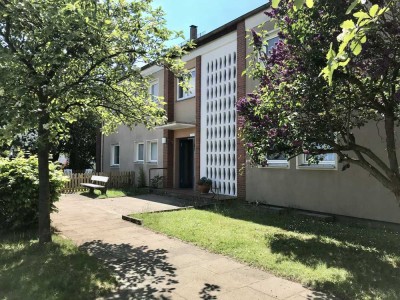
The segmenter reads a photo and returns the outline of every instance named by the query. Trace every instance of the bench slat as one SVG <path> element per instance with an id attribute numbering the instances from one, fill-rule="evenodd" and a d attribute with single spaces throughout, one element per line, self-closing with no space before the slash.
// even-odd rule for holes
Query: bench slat
<path id="1" fill-rule="evenodd" d="M 102 176 L 98 176 L 94 175 L 92 176 L 91 177 L 91 181 L 97 181 L 107 183 L 109 179 L 109 177 Z"/>
<path id="2" fill-rule="evenodd" d="M 106 187 L 104 186 L 99 185 L 88 183 L 81 183 L 82 187 L 83 186 L 99 189 L 103 189 Z"/>

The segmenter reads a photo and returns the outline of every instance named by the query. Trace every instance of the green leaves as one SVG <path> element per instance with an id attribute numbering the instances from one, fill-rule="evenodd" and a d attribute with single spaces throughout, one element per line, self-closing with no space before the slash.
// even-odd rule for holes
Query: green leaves
<path id="1" fill-rule="evenodd" d="M 353 20 L 348 20 L 344 21 L 341 25 L 341 28 L 346 29 L 351 29 L 355 28 L 355 24 Z"/>
<path id="2" fill-rule="evenodd" d="M 370 8 L 369 13 L 371 17 L 375 17 L 379 9 L 379 5 L 376 4 L 374 5 Z"/>
<path id="3" fill-rule="evenodd" d="M 306 0 L 306 4 L 308 8 L 312 8 L 314 5 L 314 0 Z"/>
<path id="4" fill-rule="evenodd" d="M 0 229 L 25 227 L 35 223 L 38 217 L 38 207 L 37 203 L 38 193 L 38 162 L 37 157 L 32 157 L 28 159 L 18 157 L 12 160 L 0 158 Z M 50 174 L 50 199 L 51 210 L 54 211 L 54 202 L 58 201 L 65 183 L 67 180 L 63 175 L 61 171 L 57 169 L 53 163 L 49 164 Z"/>
<path id="5" fill-rule="evenodd" d="M 277 8 L 278 7 L 281 0 L 272 0 L 272 4 L 271 2 L 272 8 Z"/>
<path id="6" fill-rule="evenodd" d="M 314 5 L 314 0 L 292 0 L 294 5 L 294 9 L 297 10 L 301 8 L 305 3 L 308 8 L 312 8 Z M 279 5 L 281 1 L 282 0 L 272 0 L 271 2 L 272 8 L 277 8 Z"/>
<path id="7" fill-rule="evenodd" d="M 345 67 L 350 60 L 347 51 L 349 51 L 352 55 L 357 56 L 361 54 L 362 50 L 362 45 L 366 42 L 367 38 L 366 33 L 371 24 L 377 22 L 379 16 L 380 16 L 389 10 L 389 7 L 381 7 L 377 4 L 373 4 L 368 10 L 366 6 L 361 6 L 361 9 L 353 14 L 353 15 L 356 20 L 350 19 L 346 20 L 341 24 L 342 32 L 337 38 L 340 43 L 339 48 L 335 56 L 337 57 L 328 59 L 326 68 L 321 72 L 331 85 L 333 73 L 338 67 Z M 293 10 L 296 11 L 303 7 L 305 3 L 308 8 L 314 7 L 314 0 L 291 0 L 293 4 Z M 365 1 L 359 0 L 354 0 L 346 10 L 346 14 L 350 14 L 358 5 L 365 4 Z M 281 0 L 272 0 L 272 7 L 275 8 L 279 6 Z M 333 61 L 335 60 L 341 63 L 335 64 Z M 343 56 L 347 56 L 345 60 L 342 59 Z M 292 26 L 298 26 L 297 24 Z"/>
<path id="8" fill-rule="evenodd" d="M 361 3 L 361 1 L 359 0 L 354 0 L 348 8 L 346 12 L 346 14 L 350 14 L 357 5 Z"/>
<path id="9" fill-rule="evenodd" d="M 5 42 L 0 45 L 0 106 L 5 109 L 0 111 L 0 140 L 37 126 L 39 118 L 48 113 L 50 119 L 48 124 L 52 139 L 56 142 L 59 134 L 65 129 L 66 123 L 73 122 L 89 113 L 93 113 L 103 118 L 105 129 L 114 130 L 121 122 L 132 126 L 141 122 L 150 127 L 164 122 L 164 109 L 149 100 L 148 80 L 141 75 L 139 65 L 147 64 L 164 65 L 178 74 L 184 74 L 184 65 L 178 59 L 186 52 L 178 46 L 170 50 L 164 43 L 179 35 L 164 27 L 165 22 L 162 12 L 158 9 L 153 9 L 150 1 L 85 1 L 67 0 L 62 2 L 42 0 L 10 0 L 2 8 L 0 19 L 0 39 Z M 11 22 L 12 31 L 7 33 L 4 29 L 7 22 Z M 19 17 L 10 19 L 4 15 Z M 8 33 L 7 38 L 1 36 Z"/>
<path id="10" fill-rule="evenodd" d="M 361 53 L 362 49 L 361 43 L 359 41 L 353 40 L 351 43 L 350 48 L 353 54 L 357 56 L 358 55 Z"/>
<path id="11" fill-rule="evenodd" d="M 359 11 L 353 14 L 353 16 L 359 20 L 368 19 L 370 18 L 370 15 L 367 13 L 363 11 Z"/>

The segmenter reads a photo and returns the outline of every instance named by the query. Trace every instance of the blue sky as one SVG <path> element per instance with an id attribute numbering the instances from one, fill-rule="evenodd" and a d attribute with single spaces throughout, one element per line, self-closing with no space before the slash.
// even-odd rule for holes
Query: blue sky
<path id="1" fill-rule="evenodd" d="M 186 38 L 189 38 L 189 25 L 198 25 L 198 33 L 205 32 L 209 32 L 230 21 L 266 3 L 268 0 L 178 0 L 153 0 L 153 6 L 161 6 L 166 14 L 167 25 L 169 29 L 183 31 Z"/>

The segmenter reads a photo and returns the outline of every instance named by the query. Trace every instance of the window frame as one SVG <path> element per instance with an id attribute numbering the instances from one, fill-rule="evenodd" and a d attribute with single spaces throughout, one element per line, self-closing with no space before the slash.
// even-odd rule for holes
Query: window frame
<path id="1" fill-rule="evenodd" d="M 192 77 L 191 78 L 189 83 L 190 87 L 188 91 L 188 92 L 183 91 L 183 89 L 179 84 L 181 80 L 179 77 L 177 80 L 177 101 L 181 101 L 192 98 L 196 97 L 196 77 L 197 75 L 196 68 L 191 68 L 193 69 L 188 70 Z M 180 91 L 181 88 L 182 90 L 183 96 L 181 97 L 179 97 Z M 193 93 L 192 94 L 188 94 L 192 89 L 193 91 Z M 193 77 L 193 73 L 194 71 L 194 75 Z M 193 83 L 192 81 L 193 79 Z"/>
<path id="2" fill-rule="evenodd" d="M 159 103 L 159 99 L 160 95 L 159 96 L 160 90 L 159 80 L 158 79 L 150 82 L 149 91 L 150 97 L 153 102 L 158 103 Z M 158 87 L 157 91 L 158 91 L 157 95 L 153 94 L 153 88 L 156 84 Z"/>
<path id="3" fill-rule="evenodd" d="M 269 47 L 268 42 L 274 39 L 278 38 L 278 44 L 280 40 L 278 34 L 277 36 L 277 32 L 276 34 L 271 34 L 267 39 L 267 43 L 263 46 L 265 47 L 265 51 L 268 57 L 271 55 Z M 272 49 L 275 47 L 272 47 L 271 50 L 272 52 Z"/>
<path id="4" fill-rule="evenodd" d="M 334 156 L 334 160 L 324 161 L 319 161 L 319 163 L 313 163 L 309 164 L 307 158 L 307 154 L 302 154 L 297 156 L 296 159 L 297 165 L 297 169 L 312 170 L 338 170 L 338 161 L 337 154 L 333 153 L 332 153 Z M 320 154 L 323 155 L 325 154 Z"/>
<path id="5" fill-rule="evenodd" d="M 147 140 L 146 143 L 147 149 L 146 154 L 147 152 L 146 159 L 147 157 L 146 161 L 149 163 L 156 164 L 158 163 L 158 153 L 159 155 L 158 146 L 158 140 L 156 139 L 152 139 L 154 140 Z M 151 145 L 155 143 L 156 145 L 156 151 L 157 149 L 156 156 L 156 160 L 152 160 L 151 157 Z"/>
<path id="6" fill-rule="evenodd" d="M 117 144 L 111 144 L 111 149 L 110 162 L 110 166 L 112 167 L 116 167 L 120 165 L 120 157 L 121 151 L 119 143 Z M 118 163 L 115 163 L 115 148 L 118 147 Z"/>
<path id="7" fill-rule="evenodd" d="M 273 169 L 290 169 L 290 162 L 289 160 L 277 159 L 268 159 L 267 157 L 267 160 L 268 164 L 264 166 L 260 165 L 259 164 L 258 168 Z"/>
<path id="8" fill-rule="evenodd" d="M 267 169 L 290 169 L 290 162 L 286 160 L 270 160 L 272 159 L 268 160 L 268 165 L 265 166 L 259 165 L 258 168 Z"/>
<path id="9" fill-rule="evenodd" d="M 268 41 L 272 40 L 273 39 L 278 38 L 278 42 L 280 40 L 278 35 L 279 31 L 279 29 L 275 29 L 271 31 L 270 31 L 266 38 L 266 45 L 264 42 L 263 47 L 264 48 L 266 55 L 267 53 L 267 57 L 271 56 L 270 55 L 268 52 Z M 258 62 L 261 62 L 260 52 L 259 54 L 258 52 L 257 57 Z M 256 29 L 255 27 L 254 29 Z"/>
<path id="10" fill-rule="evenodd" d="M 145 159 L 145 143 L 143 142 L 134 142 L 135 147 L 134 148 L 134 162 L 137 163 L 144 163 Z M 143 158 L 141 161 L 139 158 L 139 145 L 143 145 Z"/>

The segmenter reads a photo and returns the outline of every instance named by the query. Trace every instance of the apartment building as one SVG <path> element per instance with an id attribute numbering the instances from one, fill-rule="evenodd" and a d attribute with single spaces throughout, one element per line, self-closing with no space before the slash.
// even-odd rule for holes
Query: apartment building
<path id="1" fill-rule="evenodd" d="M 116 133 L 102 138 L 102 159 L 101 163 L 103 171 L 138 171 L 142 167 L 147 177 L 150 168 L 165 178 L 167 187 L 187 189 L 195 189 L 197 180 L 204 175 L 212 180 L 214 185 L 221 194 L 233 196 L 251 202 L 259 202 L 272 205 L 391 223 L 400 223 L 400 210 L 393 195 L 365 171 L 355 166 L 343 173 L 335 155 L 328 155 L 323 164 L 309 166 L 304 155 L 290 161 L 280 160 L 271 161 L 267 167 L 251 167 L 247 165 L 244 148 L 238 136 L 238 127 L 236 107 L 237 100 L 254 90 L 257 83 L 241 74 L 247 66 L 246 57 L 251 51 L 246 35 L 249 30 L 265 22 L 265 27 L 270 33 L 269 47 L 273 47 L 277 39 L 277 31 L 264 12 L 270 6 L 266 4 L 198 38 L 196 26 L 191 26 L 191 38 L 195 39 L 196 47 L 182 58 L 192 75 L 191 89 L 185 92 L 179 85 L 179 79 L 175 78 L 171 72 L 158 66 L 148 66 L 143 69 L 143 75 L 152 77 L 151 93 L 164 99 L 168 122 L 150 131 L 140 125 L 131 130 L 122 125 Z M 362 138 L 365 145 L 378 149 L 384 149 L 381 133 L 375 125 L 371 125 Z"/>

